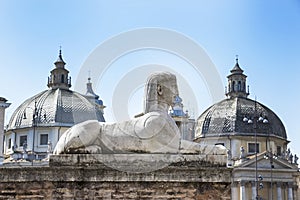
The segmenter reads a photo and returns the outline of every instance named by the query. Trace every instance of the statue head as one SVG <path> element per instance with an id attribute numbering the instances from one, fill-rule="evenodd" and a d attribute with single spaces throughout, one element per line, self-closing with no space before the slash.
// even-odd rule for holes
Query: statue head
<path id="1" fill-rule="evenodd" d="M 153 107 L 160 105 L 165 105 L 172 106 L 173 104 L 174 99 L 178 94 L 178 89 L 177 84 L 176 77 L 174 74 L 167 72 L 159 72 L 152 74 L 149 76 L 145 86 L 144 108 L 144 113 L 147 113 L 151 111 Z"/>

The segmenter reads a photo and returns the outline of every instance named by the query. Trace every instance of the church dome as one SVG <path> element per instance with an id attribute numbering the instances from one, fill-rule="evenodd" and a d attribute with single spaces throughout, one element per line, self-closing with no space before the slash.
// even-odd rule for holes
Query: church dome
<path id="1" fill-rule="evenodd" d="M 269 121 L 266 123 L 256 123 L 257 126 L 256 131 L 258 136 L 273 136 L 285 139 L 287 139 L 285 128 L 283 124 L 277 115 L 270 109 L 260 103 L 247 98 L 239 97 L 235 97 L 233 98 L 225 99 L 220 102 L 213 105 L 209 108 L 197 119 L 196 130 L 195 134 L 196 138 L 203 137 L 207 137 L 224 136 L 231 135 L 250 136 L 255 134 L 255 128 L 254 124 L 249 124 L 243 120 L 245 117 L 250 118 L 254 116 L 261 116 Z"/>
<path id="2" fill-rule="evenodd" d="M 93 98 L 89 98 L 86 96 L 80 94 L 69 89 L 71 86 L 71 77 L 69 77 L 69 72 L 65 67 L 66 64 L 63 59 L 61 51 L 60 49 L 58 58 L 55 63 L 55 68 L 50 73 L 50 77 L 48 77 L 48 85 L 49 89 L 42 92 L 28 99 L 15 110 L 11 118 L 8 126 L 8 130 L 11 130 L 36 126 L 56 126 L 69 127 L 81 122 L 88 120 L 97 120 L 103 122 L 105 121 L 103 115 L 103 103 L 95 93 Z M 91 87 L 90 79 L 88 83 Z M 101 106 L 98 101 L 101 101 Z"/>
<path id="3" fill-rule="evenodd" d="M 285 128 L 278 116 L 270 109 L 258 102 L 248 98 L 249 92 L 249 85 L 247 92 L 246 87 L 246 79 L 247 77 L 243 72 L 238 63 L 238 58 L 236 58 L 236 63 L 232 70 L 230 75 L 227 76 L 228 80 L 228 86 L 226 89 L 226 95 L 228 98 L 220 102 L 213 105 L 204 112 L 197 120 L 195 135 L 196 138 L 205 137 L 211 137 L 233 135 L 249 136 L 254 135 L 256 130 L 257 136 L 275 136 L 283 139 L 287 139 Z M 265 120 L 263 124 L 259 122 L 252 124 L 247 124 L 248 118 L 253 122 L 260 117 Z"/>
<path id="4" fill-rule="evenodd" d="M 79 93 L 69 90 L 58 88 L 56 89 L 52 89 L 46 90 L 28 99 L 19 106 L 14 112 L 10 120 L 8 127 L 9 130 L 30 127 L 34 125 L 43 126 L 64 126 L 69 127 L 75 124 L 88 120 L 94 119 L 100 121 L 105 121 L 101 110 L 85 97 Z"/>

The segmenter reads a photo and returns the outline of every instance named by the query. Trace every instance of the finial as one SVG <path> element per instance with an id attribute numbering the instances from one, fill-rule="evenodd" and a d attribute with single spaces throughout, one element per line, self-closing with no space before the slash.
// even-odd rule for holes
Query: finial
<path id="1" fill-rule="evenodd" d="M 61 54 L 62 50 L 61 51 L 62 47 L 60 45 L 59 47 L 59 56 L 61 56 L 62 52 Z"/>
<path id="2" fill-rule="evenodd" d="M 236 55 L 236 63 L 238 63 L 238 55 Z"/>
<path id="3" fill-rule="evenodd" d="M 90 83 L 91 77 L 91 71 L 89 69 L 88 74 L 88 83 Z"/>

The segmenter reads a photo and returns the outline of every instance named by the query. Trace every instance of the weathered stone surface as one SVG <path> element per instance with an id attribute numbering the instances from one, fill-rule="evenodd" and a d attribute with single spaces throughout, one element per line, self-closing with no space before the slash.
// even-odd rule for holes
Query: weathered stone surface
<path id="1" fill-rule="evenodd" d="M 230 183 L 214 183 L 192 182 L 173 182 L 169 181 L 163 182 L 86 182 L 88 181 L 80 182 L 76 181 L 72 182 L 52 182 L 48 181 L 40 182 L 17 182 L 6 183 L 0 182 L 1 191 L 0 192 L 0 199 L 215 199 L 230 199 Z M 47 188 L 46 184 L 50 185 L 50 188 Z"/>
<path id="2" fill-rule="evenodd" d="M 32 167 L 0 167 L 0 199 L 89 199 L 189 199 L 230 199 L 230 179 L 231 169 L 226 168 L 224 164 L 216 164 L 202 160 L 201 162 L 187 159 L 185 162 L 181 160 L 156 171 L 140 173 L 130 173 L 113 169 L 106 165 L 93 162 L 98 160 L 98 158 L 92 159 L 90 155 L 62 155 L 50 157 L 50 166 Z M 61 162 L 61 166 L 57 161 L 62 158 L 66 162 Z M 92 163 L 87 163 L 89 159 Z M 67 163 L 68 159 L 71 163 Z"/>
<path id="3" fill-rule="evenodd" d="M 185 167 L 192 166 L 202 167 L 207 166 L 220 166 L 225 167 L 227 159 L 225 155 L 197 155 L 175 154 L 63 154 L 61 155 L 52 155 L 50 158 L 50 165 L 53 166 L 94 166 L 107 167 L 122 171 L 136 173 L 150 172 L 170 166 L 181 166 L 185 165 Z"/>

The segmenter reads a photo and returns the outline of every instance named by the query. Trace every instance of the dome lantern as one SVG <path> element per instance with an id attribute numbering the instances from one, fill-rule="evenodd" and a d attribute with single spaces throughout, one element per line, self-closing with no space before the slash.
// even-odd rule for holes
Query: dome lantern
<path id="1" fill-rule="evenodd" d="M 50 72 L 51 74 L 49 78 L 48 76 L 48 82 L 47 86 L 52 89 L 56 89 L 58 88 L 63 89 L 67 89 L 68 90 L 71 86 L 71 77 L 68 77 L 69 72 L 66 68 L 65 70 L 65 63 L 62 57 L 61 49 L 60 48 L 58 58 L 54 64 L 55 64 L 55 69 L 54 69 Z"/>
<path id="2" fill-rule="evenodd" d="M 244 73 L 243 75 L 243 71 L 240 67 L 238 61 L 238 55 L 236 58 L 236 63 L 234 67 L 230 72 L 231 72 L 231 74 L 227 76 L 228 80 L 228 85 L 226 93 L 226 97 L 227 96 L 231 98 L 238 97 L 242 97 L 247 98 L 249 94 L 249 85 L 248 87 L 248 91 L 246 91 L 246 79 L 247 77 Z"/>

